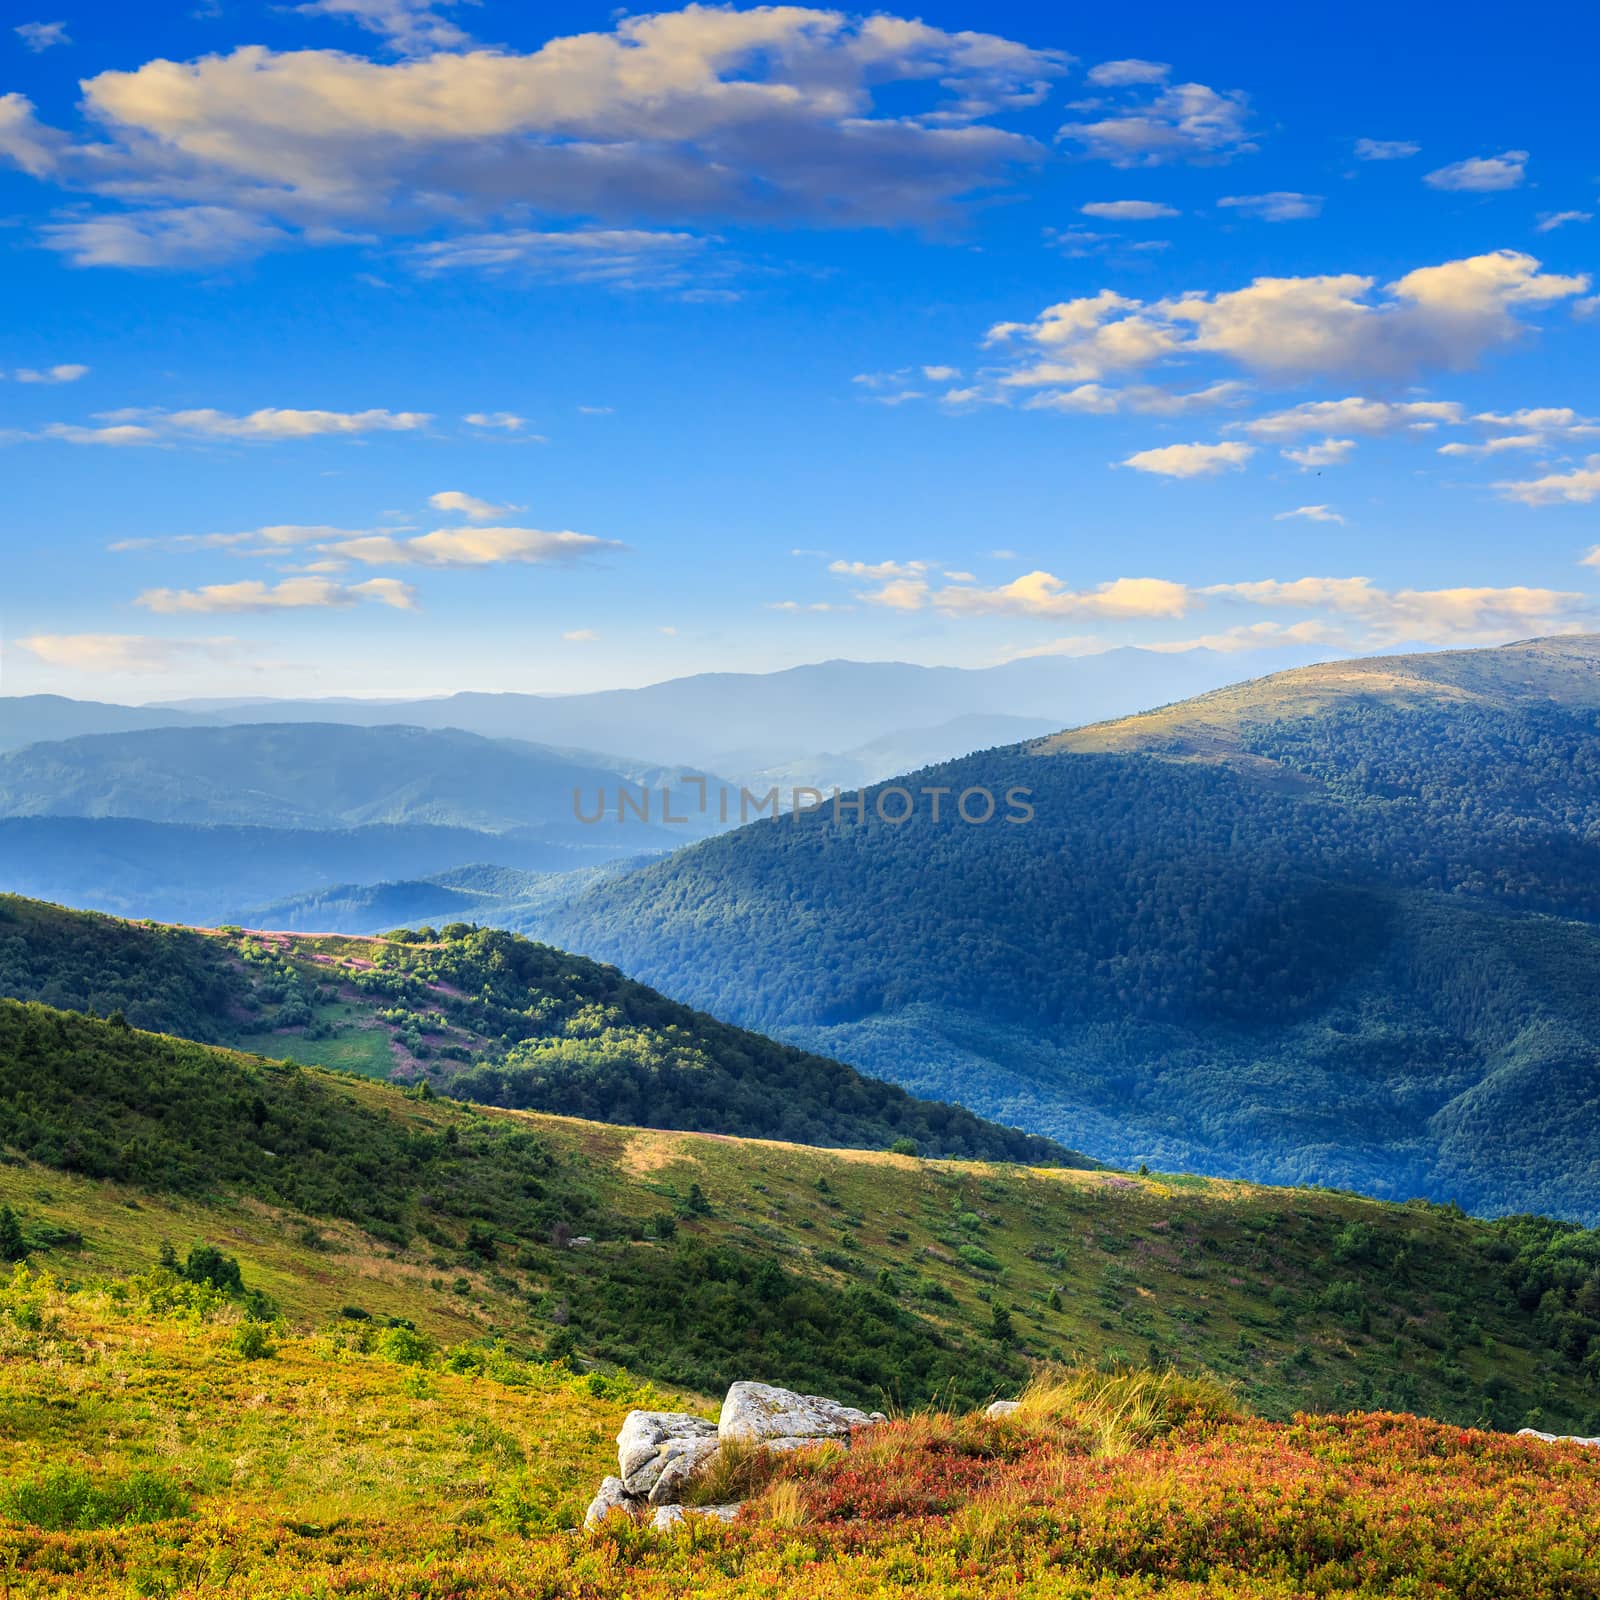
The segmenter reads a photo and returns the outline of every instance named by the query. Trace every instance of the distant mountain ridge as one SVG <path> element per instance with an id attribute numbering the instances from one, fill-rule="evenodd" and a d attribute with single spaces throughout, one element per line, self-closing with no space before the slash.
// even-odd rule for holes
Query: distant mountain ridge
<path id="1" fill-rule="evenodd" d="M 1146 714 L 940 765 L 899 779 L 909 787 L 1026 786 L 1037 815 L 1030 826 L 934 824 L 926 807 L 903 826 L 818 815 L 744 827 L 585 893 L 549 934 L 739 1020 L 1131 1164 L 1137 1160 L 1276 1181 L 1331 1182 L 1390 1197 L 1423 1194 L 1487 1211 L 1541 1210 L 1600 1220 L 1600 1016 L 1591 975 L 1600 962 L 1600 639 L 1588 637 L 1294 670 Z"/>
<path id="2" fill-rule="evenodd" d="M 669 848 L 716 823 L 689 809 L 678 831 L 619 807 L 619 791 L 636 788 L 651 773 L 606 767 L 546 747 L 448 729 L 291 723 L 154 729 L 82 736 L 0 754 L 0 816 L 130 817 L 159 822 L 319 829 L 421 824 L 496 833 L 531 828 L 586 845 L 605 835 L 627 834 L 632 848 Z M 602 812 L 604 820 L 586 825 L 580 818 Z"/>
<path id="3" fill-rule="evenodd" d="M 988 668 L 927 667 L 904 662 L 831 660 L 772 672 L 704 673 L 634 688 L 553 695 L 472 692 L 406 700 L 211 700 L 128 708 L 80 705 L 53 697 L 0 698 L 0 750 L 55 737 L 136 727 L 310 722 L 365 726 L 404 724 L 433 729 L 448 728 L 574 750 L 605 751 L 632 761 L 698 764 L 737 779 L 778 767 L 811 774 L 803 781 L 850 783 L 850 774 L 830 778 L 823 754 L 847 754 L 879 740 L 924 740 L 909 759 L 945 759 L 1042 730 L 994 731 L 982 726 L 984 719 L 1026 718 L 1060 728 L 1138 711 L 1230 682 L 1239 676 L 1241 658 L 1202 649 L 1169 654 L 1126 646 L 1091 656 L 1031 656 Z M 1292 648 L 1255 653 L 1251 664 L 1266 669 L 1314 660 L 1320 652 Z M 927 734 L 949 725 L 947 742 L 927 744 Z"/>

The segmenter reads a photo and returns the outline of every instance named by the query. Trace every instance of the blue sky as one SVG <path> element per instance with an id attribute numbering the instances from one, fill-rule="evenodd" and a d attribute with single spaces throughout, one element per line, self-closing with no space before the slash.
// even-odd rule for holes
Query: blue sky
<path id="1" fill-rule="evenodd" d="M 1600 625 L 1600 286 L 1600 159 L 1589 79 L 1600 34 L 1592 6 L 1555 4 L 1522 29 L 1496 7 L 1342 6 L 1336 33 L 1320 8 L 1148 6 L 1074 15 L 1058 7 L 944 4 L 868 15 L 798 7 L 662 10 L 370 0 L 125 8 L 44 0 L 0 33 L 1 469 L 5 477 L 4 690 L 143 700 L 198 694 L 408 694 L 470 688 L 568 690 L 844 656 L 971 664 L 1129 643 L 1253 652 L 1287 644 L 1342 652 L 1469 644 Z"/>

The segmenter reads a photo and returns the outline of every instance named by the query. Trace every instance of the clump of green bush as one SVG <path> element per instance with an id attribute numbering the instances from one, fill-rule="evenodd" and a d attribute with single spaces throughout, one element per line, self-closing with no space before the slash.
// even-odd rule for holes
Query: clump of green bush
<path id="1" fill-rule="evenodd" d="M 96 1478 L 80 1467 L 58 1465 L 32 1478 L 17 1480 L 0 1491 L 0 1508 L 9 1520 L 47 1531 L 90 1530 L 158 1521 L 186 1515 L 192 1510 L 190 1498 L 177 1484 L 161 1473 L 146 1470 Z"/>

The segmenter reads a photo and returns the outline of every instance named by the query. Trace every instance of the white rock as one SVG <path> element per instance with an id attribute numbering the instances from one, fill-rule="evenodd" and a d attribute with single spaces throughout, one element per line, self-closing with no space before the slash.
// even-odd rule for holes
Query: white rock
<path id="1" fill-rule="evenodd" d="M 1020 1409 L 1020 1402 L 1015 1400 L 1002 1400 L 993 1401 L 985 1410 L 985 1417 L 992 1419 L 999 1419 L 1013 1415 Z"/>
<path id="2" fill-rule="evenodd" d="M 1560 1436 L 1529 1428 L 1524 1428 L 1518 1431 L 1518 1437 L 1533 1437 L 1549 1443 L 1573 1443 L 1584 1446 L 1600 1449 L 1600 1436 L 1591 1437 L 1575 1436 Z"/>
<path id="3" fill-rule="evenodd" d="M 657 1508 L 651 1526 L 657 1531 L 667 1531 L 693 1517 L 708 1517 L 727 1522 L 733 1521 L 741 1508 L 742 1502 L 696 1507 L 686 1507 L 678 1504 L 664 1505 Z"/>
<path id="4" fill-rule="evenodd" d="M 635 1504 L 628 1495 L 622 1479 L 608 1476 L 603 1479 L 599 1490 L 587 1509 L 584 1520 L 584 1528 L 592 1528 L 614 1510 L 625 1510 L 631 1514 Z"/>
<path id="5" fill-rule="evenodd" d="M 661 1468 L 648 1491 L 649 1502 L 657 1506 L 678 1503 L 686 1486 L 695 1473 L 718 1453 L 720 1446 L 715 1437 L 671 1441 L 663 1447 Z"/>
<path id="6" fill-rule="evenodd" d="M 617 1438 L 619 1471 L 623 1480 L 631 1480 L 638 1471 L 660 1454 L 662 1446 L 673 1440 L 706 1438 L 716 1433 L 716 1427 L 704 1419 L 686 1414 L 634 1410 L 628 1413 Z"/>
<path id="7" fill-rule="evenodd" d="M 720 1439 L 759 1443 L 772 1439 L 803 1439 L 848 1438 L 852 1427 L 868 1425 L 872 1419 L 864 1412 L 821 1396 L 808 1396 L 762 1383 L 743 1381 L 731 1385 L 723 1404 L 717 1429 Z"/>

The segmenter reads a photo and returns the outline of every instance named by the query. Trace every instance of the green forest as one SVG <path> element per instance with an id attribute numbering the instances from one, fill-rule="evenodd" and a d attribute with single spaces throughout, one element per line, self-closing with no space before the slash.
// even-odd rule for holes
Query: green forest
<path id="1" fill-rule="evenodd" d="M 956 1106 L 915 1099 L 898 1087 L 687 1008 L 605 966 L 505 932 L 463 924 L 398 932 L 386 940 L 263 940 L 234 929 L 214 935 L 69 911 L 0 896 L 0 995 L 106 1016 L 117 1013 L 130 1024 L 208 1042 L 254 1044 L 275 1054 L 312 1060 L 326 1048 L 383 1076 L 398 1065 L 457 1098 L 609 1121 L 882 1149 L 898 1142 L 923 1153 L 1047 1162 L 1083 1162 L 1051 1141 L 986 1122 Z"/>
<path id="2" fill-rule="evenodd" d="M 715 1012 L 835 1054 L 913 1087 L 1046 1132 L 1118 1163 L 1143 1159 L 1279 1181 L 1336 1181 L 1391 1195 L 1424 1194 L 1494 1212 L 1542 1208 L 1592 1221 L 1600 1217 L 1600 1107 L 1592 1088 L 1600 1047 L 1593 978 L 1600 955 L 1600 799 L 1596 713 L 1545 706 L 1400 709 L 1372 701 L 1307 718 L 1243 724 L 1233 760 L 1166 759 L 1159 728 L 1133 753 L 992 752 L 909 776 L 906 786 L 1029 788 L 1036 818 L 1027 825 L 934 823 L 926 806 L 902 826 L 816 814 L 751 826 L 589 891 L 558 924 L 559 937 Z"/>

